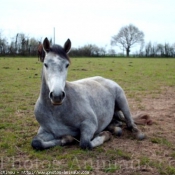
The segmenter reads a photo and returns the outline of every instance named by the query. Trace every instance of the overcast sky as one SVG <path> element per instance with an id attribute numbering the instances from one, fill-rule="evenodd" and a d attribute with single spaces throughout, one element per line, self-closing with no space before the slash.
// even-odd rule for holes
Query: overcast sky
<path id="1" fill-rule="evenodd" d="M 119 32 L 120 28 L 126 25 L 133 24 L 145 33 L 145 42 L 153 41 L 151 42 L 163 43 L 167 42 L 171 44 L 175 43 L 175 0 L 0 0 L 0 29 L 2 36 L 11 39 L 18 33 L 23 33 L 27 36 L 43 40 L 46 36 L 49 38 L 53 37 L 53 29 L 55 26 L 56 39 L 56 43 L 63 45 L 67 38 L 71 39 L 73 47 L 78 47 L 87 44 L 95 44 L 101 47 L 111 47 L 110 44 L 111 37 Z"/>

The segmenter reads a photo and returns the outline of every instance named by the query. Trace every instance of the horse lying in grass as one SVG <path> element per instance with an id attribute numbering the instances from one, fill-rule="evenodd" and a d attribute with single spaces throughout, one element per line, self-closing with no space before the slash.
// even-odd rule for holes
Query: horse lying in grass
<path id="1" fill-rule="evenodd" d="M 37 135 L 33 139 L 31 144 L 34 149 L 41 150 L 56 146 L 57 145 L 64 145 L 73 141 L 73 138 L 80 138 L 80 147 L 83 149 L 91 149 L 102 144 L 110 138 L 110 134 L 109 130 L 117 135 L 121 135 L 121 129 L 118 124 L 119 117 L 121 112 L 128 128 L 129 128 L 136 138 L 141 140 L 145 138 L 145 135 L 141 133 L 134 122 L 130 112 L 127 100 L 123 89 L 114 81 L 97 76 L 83 79 L 71 82 L 67 81 L 66 80 L 68 68 L 70 64 L 70 60 L 67 54 L 71 47 L 71 42 L 69 39 L 65 42 L 64 47 L 57 45 L 50 46 L 50 43 L 46 37 L 43 44 L 45 55 L 42 72 L 42 82 L 40 94 L 35 106 L 35 116 L 40 125 Z"/>

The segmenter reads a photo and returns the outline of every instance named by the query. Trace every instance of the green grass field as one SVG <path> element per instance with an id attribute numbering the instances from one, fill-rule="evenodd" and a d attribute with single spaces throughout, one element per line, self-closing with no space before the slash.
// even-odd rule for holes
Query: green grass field
<path id="1" fill-rule="evenodd" d="M 48 171 L 54 171 L 52 170 L 62 171 L 85 170 L 84 174 L 93 173 L 97 167 L 99 172 L 106 173 L 115 173 L 120 168 L 117 164 L 112 163 L 114 159 L 119 161 L 126 160 L 132 160 L 132 155 L 129 153 L 121 149 L 110 150 L 110 146 L 108 149 L 108 143 L 91 151 L 84 151 L 79 148 L 78 144 L 62 147 L 56 147 L 42 152 L 33 150 L 30 145 L 32 138 L 36 135 L 39 125 L 35 119 L 33 109 L 39 94 L 41 81 L 40 77 L 42 65 L 36 58 L 5 58 L 1 57 L 0 60 L 0 138 L 0 170 L 13 171 L 39 170 Z M 175 59 L 156 59 L 152 58 L 148 59 L 130 58 L 72 58 L 68 74 L 68 81 L 76 80 L 78 79 L 97 75 L 112 79 L 122 86 L 125 91 L 128 98 L 132 98 L 137 100 L 137 96 L 141 96 L 143 97 L 151 94 L 153 98 L 158 94 L 161 94 L 162 87 L 175 87 Z M 168 166 L 166 173 L 175 174 L 175 170 L 172 166 Z M 147 164 L 148 159 L 143 156 L 140 156 L 140 162 Z M 99 163 L 99 169 L 97 160 L 101 159 L 105 158 L 105 163 Z M 175 152 L 172 150 L 172 156 L 175 162 Z M 159 173 L 160 167 L 153 162 Z M 137 164 L 132 165 L 137 167 Z"/>

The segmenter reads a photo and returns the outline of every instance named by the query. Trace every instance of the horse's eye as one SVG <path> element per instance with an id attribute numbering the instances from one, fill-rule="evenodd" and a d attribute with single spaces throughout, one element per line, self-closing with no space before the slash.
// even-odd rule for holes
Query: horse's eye
<path id="1" fill-rule="evenodd" d="M 44 65 L 47 69 L 48 67 L 48 66 L 45 62 Z"/>
<path id="2" fill-rule="evenodd" d="M 69 66 L 69 64 L 66 64 L 66 68 L 70 67 Z"/>

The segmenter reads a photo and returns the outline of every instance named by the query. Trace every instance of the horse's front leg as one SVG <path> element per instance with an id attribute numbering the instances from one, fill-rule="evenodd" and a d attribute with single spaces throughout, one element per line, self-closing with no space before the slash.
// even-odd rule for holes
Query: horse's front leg
<path id="1" fill-rule="evenodd" d="M 93 121 L 88 120 L 86 121 L 85 121 L 81 124 L 80 131 L 80 147 L 83 149 L 91 149 L 98 146 L 103 144 L 104 142 L 108 141 L 111 137 L 111 133 L 107 131 L 104 131 L 99 134 L 100 135 L 95 136 L 95 133 L 97 129 L 97 125 L 95 121 L 91 120 Z"/>
<path id="2" fill-rule="evenodd" d="M 95 131 L 96 126 L 90 121 L 86 120 L 88 121 L 85 121 L 81 123 L 80 132 L 80 147 L 83 149 L 92 149 L 91 139 L 93 138 Z"/>
<path id="3" fill-rule="evenodd" d="M 50 148 L 58 145 L 62 146 L 66 144 L 71 143 L 74 139 L 73 137 L 69 136 L 64 136 L 60 139 L 56 139 L 52 133 L 49 133 L 45 131 L 40 127 L 40 128 L 37 135 L 33 138 L 31 145 L 34 148 L 32 149 L 38 150 L 42 150 Z"/>

